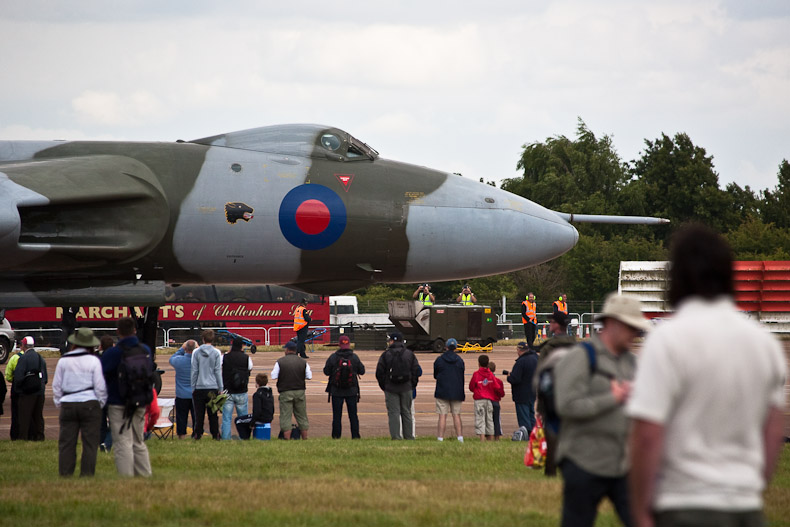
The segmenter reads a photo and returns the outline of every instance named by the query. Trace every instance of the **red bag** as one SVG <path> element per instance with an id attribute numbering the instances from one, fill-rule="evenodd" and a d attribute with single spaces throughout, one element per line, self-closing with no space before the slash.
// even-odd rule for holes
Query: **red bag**
<path id="1" fill-rule="evenodd" d="M 544 467 L 546 458 L 547 448 L 543 426 L 540 417 L 537 417 L 535 426 L 530 434 L 530 439 L 525 453 L 524 460 L 524 465 L 534 468 L 539 469 Z"/>

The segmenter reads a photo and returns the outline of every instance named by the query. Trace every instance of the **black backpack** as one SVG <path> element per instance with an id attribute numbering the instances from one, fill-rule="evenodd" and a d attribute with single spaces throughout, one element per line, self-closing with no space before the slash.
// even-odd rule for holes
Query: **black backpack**
<path id="1" fill-rule="evenodd" d="M 391 382 L 395 384 L 402 384 L 411 381 L 411 368 L 405 356 L 405 349 L 400 349 L 396 351 L 392 351 L 390 367 L 388 373 L 388 377 Z"/>
<path id="2" fill-rule="evenodd" d="M 131 347 L 121 346 L 122 352 L 120 363 L 117 370 L 119 394 L 125 406 L 125 417 L 131 418 L 137 408 L 149 405 L 153 399 L 154 375 L 151 360 L 146 350 L 138 343 Z"/>
<path id="3" fill-rule="evenodd" d="M 250 371 L 248 368 L 234 367 L 231 372 L 230 377 L 230 385 L 225 388 L 231 393 L 244 393 L 247 389 L 248 382 Z"/>
<path id="4" fill-rule="evenodd" d="M 554 367 L 543 370 L 540 374 L 538 380 L 538 384 L 537 395 L 543 406 L 545 419 L 547 424 L 551 425 L 554 430 L 559 430 L 560 422 L 560 416 L 557 414 L 554 372 Z M 591 375 L 595 374 L 597 367 L 597 359 L 594 347 L 586 341 L 581 343 L 587 353 Z"/>
<path id="5" fill-rule="evenodd" d="M 19 389 L 23 394 L 28 395 L 34 394 L 40 392 L 42 388 L 42 381 L 43 377 L 40 365 L 42 360 L 39 354 L 39 368 L 32 368 L 26 371 L 24 376 L 19 384 Z"/>
<path id="6" fill-rule="evenodd" d="M 346 389 L 353 386 L 354 373 L 350 357 L 340 357 L 332 380 L 334 385 L 342 389 Z"/>

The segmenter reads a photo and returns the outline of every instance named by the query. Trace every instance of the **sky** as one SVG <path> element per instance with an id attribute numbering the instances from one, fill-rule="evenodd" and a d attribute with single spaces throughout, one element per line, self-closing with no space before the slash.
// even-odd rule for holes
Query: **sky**
<path id="1" fill-rule="evenodd" d="M 523 145 L 562 135 L 574 138 L 580 117 L 597 137 L 608 135 L 623 162 L 639 158 L 647 141 L 684 132 L 711 156 L 722 188 L 730 181 L 757 191 L 776 187 L 779 163 L 790 158 L 790 5 L 786 0 L 600 0 L 596 1 L 468 0 L 333 1 L 299 0 L 276 2 L 258 0 L 212 1 L 27 0 L 2 3 L 0 22 L 0 139 L 37 139 L 167 141 L 195 139 L 238 130 L 285 123 L 317 123 L 342 128 L 379 151 L 383 157 L 493 181 L 519 176 L 516 167 Z"/>

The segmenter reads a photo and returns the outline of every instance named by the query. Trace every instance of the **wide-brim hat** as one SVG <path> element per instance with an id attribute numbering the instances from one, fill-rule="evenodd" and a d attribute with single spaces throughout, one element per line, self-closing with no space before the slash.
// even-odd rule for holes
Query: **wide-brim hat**
<path id="1" fill-rule="evenodd" d="M 97 347 L 100 343 L 99 339 L 95 336 L 93 332 L 90 328 L 83 327 L 77 329 L 72 335 L 67 338 L 67 342 L 76 346 L 83 347 Z"/>
<path id="2" fill-rule="evenodd" d="M 622 295 L 615 293 L 611 293 L 606 299 L 602 312 L 596 316 L 596 320 L 601 320 L 609 318 L 619 321 L 635 329 L 642 331 L 648 331 L 651 327 L 650 323 L 642 314 L 640 301 L 633 297 Z"/>

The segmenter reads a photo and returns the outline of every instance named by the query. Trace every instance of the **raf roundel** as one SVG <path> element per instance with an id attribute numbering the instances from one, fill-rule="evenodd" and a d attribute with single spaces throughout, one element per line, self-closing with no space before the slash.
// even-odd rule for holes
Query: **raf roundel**
<path id="1" fill-rule="evenodd" d="M 325 248 L 337 241 L 344 232 L 347 220 L 347 214 L 345 206 L 340 197 L 327 187 L 316 184 L 305 184 L 292 189 L 284 198 L 281 203 L 279 213 L 279 222 L 281 231 L 287 240 L 293 245 L 304 250 L 317 250 Z"/>

